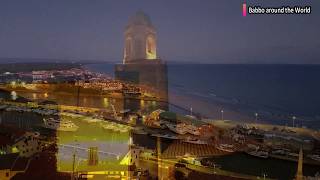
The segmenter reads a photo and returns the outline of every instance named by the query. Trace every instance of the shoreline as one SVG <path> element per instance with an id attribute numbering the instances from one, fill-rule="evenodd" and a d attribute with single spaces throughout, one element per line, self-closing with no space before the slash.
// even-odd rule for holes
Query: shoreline
<path id="1" fill-rule="evenodd" d="M 237 124 L 237 122 L 229 123 L 232 121 L 221 121 L 223 125 L 224 123 L 226 126 L 227 127 L 231 127 Z M 271 128 L 271 125 L 261 125 L 259 123 L 259 125 L 264 127 L 265 126 L 268 128 Z M 226 156 L 220 156 L 222 158 L 228 158 L 227 156 L 230 156 L 228 155 Z M 242 177 L 246 176 L 246 173 L 243 174 L 245 176 L 241 176 L 243 175 L 239 176 Z M 263 161 L 264 160 L 259 158 L 258 160 L 261 161 L 259 160 Z M 238 173 L 234 172 L 239 175 L 240 174 L 241 174 L 243 173 Z M 219 122 L 219 120 L 216 120 L 216 122 Z M 255 158 L 249 158 L 252 159 L 257 159 Z M 217 158 L 217 156 L 213 156 L 216 158 Z M 270 160 L 272 161 L 270 157 L 269 162 Z M 286 162 L 284 159 L 283 162 Z M 233 155 L 231 154 L 230 154 L 231 156 Z M 275 159 L 278 160 L 280 159 Z M 229 169 L 228 171 L 230 171 Z"/>

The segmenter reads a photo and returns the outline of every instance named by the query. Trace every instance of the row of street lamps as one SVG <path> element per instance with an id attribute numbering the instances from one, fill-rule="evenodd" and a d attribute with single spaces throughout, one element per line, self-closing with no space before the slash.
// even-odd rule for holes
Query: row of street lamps
<path id="1" fill-rule="evenodd" d="M 295 117 L 297 116 L 292 116 L 292 127 L 295 127 L 295 122 L 297 118 Z M 258 121 L 258 116 L 260 115 L 256 112 L 255 114 L 254 112 L 255 119 L 255 123 L 259 122 Z M 223 109 L 219 112 L 221 112 L 221 120 L 224 120 L 224 110 Z"/>
<path id="2" fill-rule="evenodd" d="M 296 116 L 292 116 L 292 127 L 295 127 L 295 122 L 297 118 Z M 221 109 L 220 113 L 221 111 L 221 119 L 223 122 L 224 118 L 224 109 Z M 260 115 L 256 112 L 255 114 L 254 112 L 255 119 L 255 123 L 259 122 L 258 121 L 258 116 Z M 193 110 L 191 106 L 190 111 L 191 117 L 193 114 Z"/>

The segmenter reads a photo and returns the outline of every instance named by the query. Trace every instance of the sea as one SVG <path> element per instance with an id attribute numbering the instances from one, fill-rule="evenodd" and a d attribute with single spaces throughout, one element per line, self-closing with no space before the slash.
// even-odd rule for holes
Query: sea
<path id="1" fill-rule="evenodd" d="M 194 113 L 199 113 L 203 118 L 214 119 L 224 119 L 249 122 L 256 122 L 271 123 L 281 125 L 320 129 L 320 65 L 300 65 L 256 64 L 172 64 L 168 63 L 168 70 L 169 103 L 186 109 L 185 114 Z M 101 72 L 113 76 L 114 72 L 114 64 L 107 63 L 103 64 L 91 64 L 84 66 L 88 69 Z M 293 116 L 297 117 L 293 122 Z M 173 108 L 177 106 L 170 106 Z"/>

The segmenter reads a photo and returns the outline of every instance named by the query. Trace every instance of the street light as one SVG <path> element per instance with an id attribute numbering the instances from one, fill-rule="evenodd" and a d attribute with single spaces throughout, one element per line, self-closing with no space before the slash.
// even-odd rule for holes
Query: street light
<path id="1" fill-rule="evenodd" d="M 258 113 L 255 113 L 255 123 L 257 123 L 258 117 Z"/>
<path id="2" fill-rule="evenodd" d="M 224 120 L 223 114 L 224 116 L 224 110 L 222 108 L 221 113 L 221 119 Z"/>
<path id="3" fill-rule="evenodd" d="M 293 116 L 292 119 L 292 123 L 293 125 L 291 126 L 295 127 L 295 124 L 296 116 Z"/>

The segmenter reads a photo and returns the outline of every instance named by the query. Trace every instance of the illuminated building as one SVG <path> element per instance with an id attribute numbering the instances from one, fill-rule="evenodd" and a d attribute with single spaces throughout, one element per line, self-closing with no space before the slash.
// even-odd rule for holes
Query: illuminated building
<path id="1" fill-rule="evenodd" d="M 165 62 L 157 57 L 156 30 L 152 24 L 150 19 L 144 12 L 138 11 L 135 15 L 131 17 L 127 26 L 126 27 L 124 35 L 125 35 L 125 42 L 123 64 L 117 64 L 115 67 L 115 78 L 118 80 L 135 84 L 139 85 L 143 90 L 143 95 L 147 95 L 150 97 L 155 97 L 167 103 L 168 99 L 168 89 L 167 70 L 167 66 Z M 167 109 L 167 107 L 157 107 L 163 109 Z"/>
<path id="2" fill-rule="evenodd" d="M 38 82 L 36 81 L 41 81 L 46 80 L 52 77 L 52 73 L 51 73 L 47 71 L 32 71 L 32 75 L 33 81 Z"/>
<path id="3" fill-rule="evenodd" d="M 144 13 L 140 11 L 138 11 L 135 15 L 131 17 L 125 31 L 125 38 L 124 57 L 123 62 L 124 64 L 133 63 L 136 61 L 142 61 L 146 59 L 150 60 L 154 60 L 157 58 L 156 49 L 156 31 L 154 27 L 151 22 L 150 18 Z"/>
<path id="4" fill-rule="evenodd" d="M 15 143 L 11 146 L 12 153 L 16 153 L 16 151 L 19 153 L 20 157 L 30 157 L 35 154 L 41 152 L 43 143 L 42 145 L 42 142 L 41 144 L 38 138 L 39 135 L 35 133 L 27 132 L 25 135 L 17 139 Z"/>
<path id="5" fill-rule="evenodd" d="M 130 149 L 126 155 L 121 161 L 120 164 L 123 165 L 138 165 L 139 163 L 141 150 L 138 148 L 130 148 Z"/>

